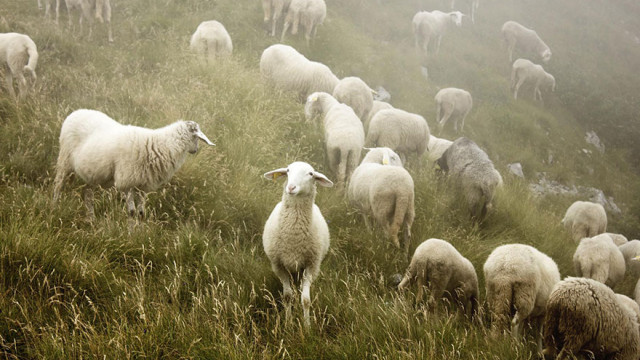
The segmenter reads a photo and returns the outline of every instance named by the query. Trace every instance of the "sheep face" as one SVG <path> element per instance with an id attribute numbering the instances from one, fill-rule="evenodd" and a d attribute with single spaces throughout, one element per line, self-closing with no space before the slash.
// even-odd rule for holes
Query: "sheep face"
<path id="1" fill-rule="evenodd" d="M 311 120 L 313 118 L 317 116 L 321 113 L 321 109 L 318 99 L 319 101 L 319 94 L 321 93 L 315 92 L 310 95 L 307 99 L 305 106 L 305 116 L 307 120 Z"/>
<path id="2" fill-rule="evenodd" d="M 187 152 L 194 154 L 198 151 L 198 140 L 202 140 L 209 145 L 214 146 L 215 144 L 211 142 L 205 134 L 201 130 L 199 126 L 196 122 L 192 121 L 186 121 L 185 123 L 189 133 L 191 137 L 191 145 Z"/>
<path id="3" fill-rule="evenodd" d="M 284 191 L 287 196 L 309 196 L 315 194 L 316 183 L 325 187 L 332 187 L 333 183 L 324 175 L 314 170 L 312 166 L 304 162 L 294 162 L 286 168 L 282 168 L 271 171 L 264 174 L 265 178 L 274 180 L 283 175 L 287 177 L 287 180 L 284 186 Z"/>
<path id="4" fill-rule="evenodd" d="M 460 11 L 457 11 L 449 13 L 451 20 L 457 27 L 461 27 L 462 23 L 462 19 L 464 15 Z"/>
<path id="5" fill-rule="evenodd" d="M 550 60 L 551 56 L 551 51 L 548 49 L 546 49 L 541 55 L 543 62 L 546 63 Z"/>
<path id="6" fill-rule="evenodd" d="M 362 161 L 362 163 L 378 163 L 384 165 L 396 166 L 403 167 L 402 162 L 398 154 L 391 149 L 387 147 L 381 147 L 377 148 L 364 148 L 369 151 L 365 157 Z"/>

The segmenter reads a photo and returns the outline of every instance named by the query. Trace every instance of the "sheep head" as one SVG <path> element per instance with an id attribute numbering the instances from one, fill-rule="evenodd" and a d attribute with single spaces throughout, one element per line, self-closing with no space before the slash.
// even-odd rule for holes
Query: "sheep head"
<path id="1" fill-rule="evenodd" d="M 211 142 L 205 134 L 201 130 L 197 122 L 191 121 L 185 121 L 186 126 L 191 137 L 192 143 L 192 147 L 188 149 L 188 153 L 195 154 L 198 149 L 198 140 L 201 140 L 213 147 L 215 144 Z"/>
<path id="2" fill-rule="evenodd" d="M 270 171 L 262 175 L 266 178 L 275 180 L 279 177 L 283 176 L 287 176 L 287 181 L 284 186 L 284 191 L 286 195 L 293 196 L 307 196 L 315 194 L 316 183 L 325 187 L 332 187 L 333 183 L 324 175 L 314 170 L 312 166 L 305 162 L 295 162 L 290 164 L 287 168 L 282 168 Z"/>
<path id="3" fill-rule="evenodd" d="M 398 154 L 391 149 L 387 147 L 380 147 L 376 148 L 363 148 L 369 151 L 365 156 L 361 163 L 376 163 L 384 165 L 396 166 L 403 167 L 402 162 Z"/>
<path id="4" fill-rule="evenodd" d="M 449 15 L 451 20 L 457 27 L 461 27 L 462 23 L 462 19 L 464 15 L 464 14 L 459 11 L 453 11 L 455 12 L 450 12 Z"/>

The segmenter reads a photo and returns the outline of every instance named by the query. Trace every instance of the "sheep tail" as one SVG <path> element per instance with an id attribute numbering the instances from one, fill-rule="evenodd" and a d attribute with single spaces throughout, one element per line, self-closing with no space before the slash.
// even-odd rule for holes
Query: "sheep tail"
<path id="1" fill-rule="evenodd" d="M 396 197 L 395 209 L 391 226 L 392 233 L 397 233 L 397 231 L 401 229 L 403 225 L 408 223 L 408 218 L 413 218 L 412 214 L 413 210 L 412 202 L 410 200 L 410 196 L 403 194 L 397 194 Z M 410 229 L 407 227 L 404 231 L 404 238 L 403 245 L 405 252 L 408 257 L 408 253 L 410 238 Z"/>
<path id="2" fill-rule="evenodd" d="M 35 74 L 35 69 L 37 65 L 39 55 L 38 54 L 35 44 L 33 42 L 29 42 L 25 45 L 27 54 L 29 55 L 29 59 L 27 64 L 24 68 L 24 72 L 30 73 L 34 81 L 37 79 L 36 72 Z"/>
<path id="3" fill-rule="evenodd" d="M 490 305 L 490 311 L 492 326 L 494 332 L 502 332 L 506 330 L 509 323 L 509 319 L 513 305 L 514 292 L 512 284 L 509 282 L 505 282 L 506 279 L 499 279 L 503 282 L 490 284 L 493 288 L 491 299 L 488 298 L 487 301 Z"/>

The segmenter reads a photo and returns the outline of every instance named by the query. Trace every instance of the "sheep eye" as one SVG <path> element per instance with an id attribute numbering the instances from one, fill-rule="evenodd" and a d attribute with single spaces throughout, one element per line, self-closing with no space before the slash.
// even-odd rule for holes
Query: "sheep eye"
<path id="1" fill-rule="evenodd" d="M 286 172 L 289 173 L 289 169 L 287 169 Z"/>
<path id="2" fill-rule="evenodd" d="M 312 176 L 313 176 L 313 172 L 309 172 L 309 175 Z"/>

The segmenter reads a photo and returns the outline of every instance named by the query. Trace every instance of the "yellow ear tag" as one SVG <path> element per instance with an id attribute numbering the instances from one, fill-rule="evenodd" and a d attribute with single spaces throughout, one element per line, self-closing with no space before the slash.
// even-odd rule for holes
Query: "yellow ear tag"
<path id="1" fill-rule="evenodd" d="M 382 160 L 382 164 L 385 165 L 389 165 L 389 157 L 386 155 L 384 155 Z"/>
<path id="2" fill-rule="evenodd" d="M 318 96 L 316 95 L 313 96 L 309 99 L 313 102 L 317 101 L 318 100 Z"/>
<path id="3" fill-rule="evenodd" d="M 436 162 L 434 166 L 436 170 L 441 170 L 441 169 L 440 165 Z"/>
<path id="4" fill-rule="evenodd" d="M 281 173 L 273 173 L 272 178 L 274 181 L 280 176 L 283 174 Z"/>

